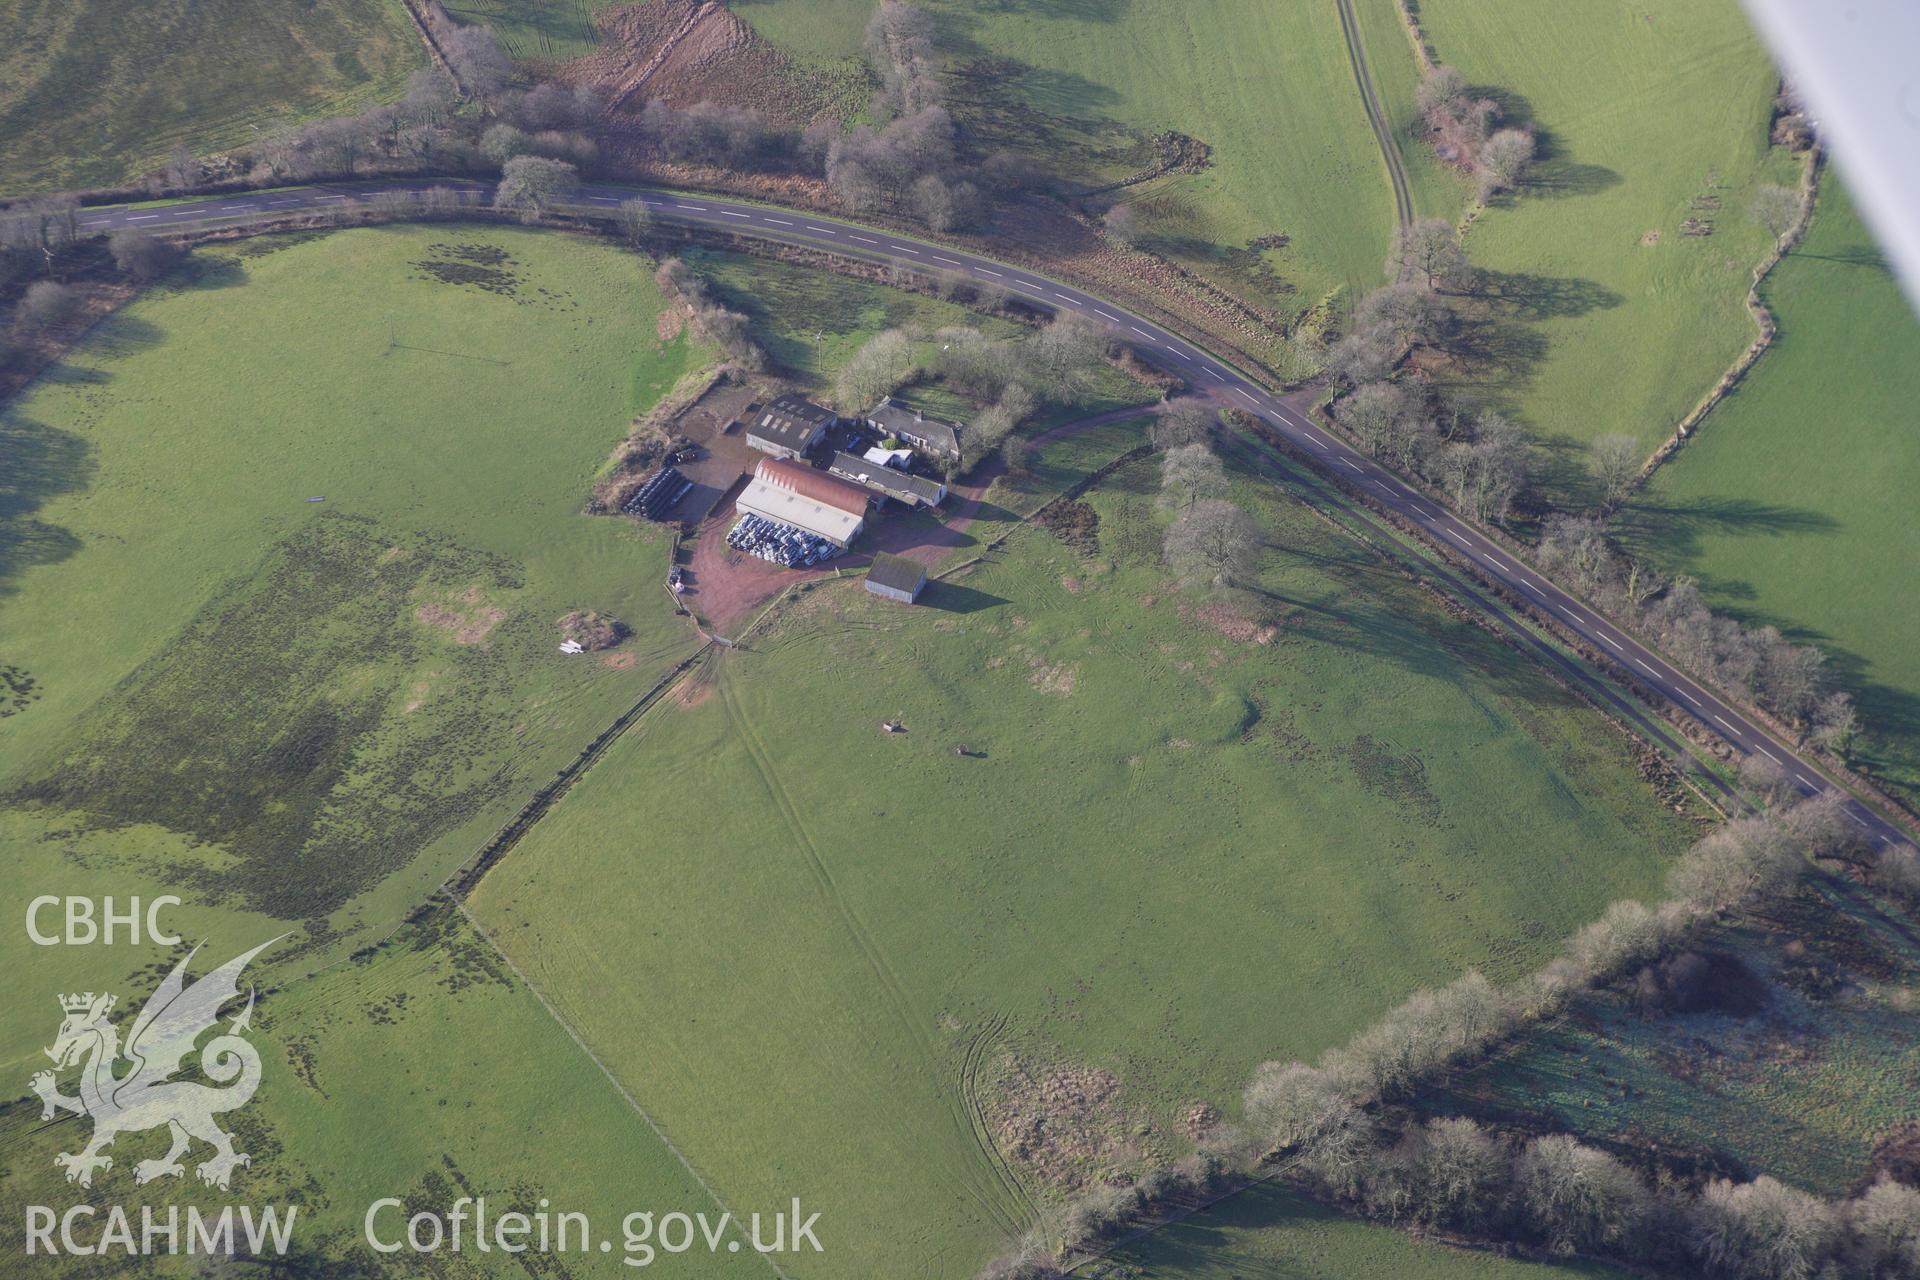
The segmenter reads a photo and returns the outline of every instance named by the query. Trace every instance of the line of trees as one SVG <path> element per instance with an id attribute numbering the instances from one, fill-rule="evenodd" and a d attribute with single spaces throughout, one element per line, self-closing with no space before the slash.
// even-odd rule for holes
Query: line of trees
<path id="1" fill-rule="evenodd" d="M 1856 728 L 1856 715 L 1848 694 L 1831 688 L 1823 652 L 1816 647 L 1790 644 L 1773 626 L 1748 627 L 1711 611 L 1702 598 L 1697 582 L 1684 576 L 1672 580 L 1620 553 L 1607 537 L 1603 522 L 1588 515 L 1556 514 L 1545 521 L 1537 552 L 1539 563 L 1609 613 L 1636 624 L 1694 672 L 1728 690 L 1744 696 L 1801 732 L 1813 744 L 1836 753 L 1843 751 Z"/>
<path id="2" fill-rule="evenodd" d="M 708 339 L 723 349 L 734 363 L 745 371 L 761 371 L 768 367 L 768 358 L 752 337 L 750 323 L 745 315 L 726 307 L 713 293 L 708 283 L 677 258 L 667 258 L 661 262 L 655 273 L 656 284 L 669 299 L 677 300 L 688 312 L 695 327 Z"/>
<path id="3" fill-rule="evenodd" d="M 1229 500 L 1230 484 L 1221 460 L 1213 448 L 1217 418 L 1195 404 L 1178 404 L 1167 409 L 1153 427 L 1152 440 L 1161 451 L 1161 487 L 1156 504 L 1177 516 L 1163 534 L 1163 560 L 1184 587 L 1202 591 L 1229 591 L 1246 585 L 1255 579 L 1266 543 L 1264 531 L 1253 517 Z"/>
<path id="4" fill-rule="evenodd" d="M 1569 939 L 1547 966 L 1504 988 L 1471 971 L 1445 988 L 1417 993 L 1314 1064 L 1270 1061 L 1255 1072 L 1244 1093 L 1241 1119 L 1209 1133 L 1192 1156 L 1126 1187 L 1098 1186 L 1068 1202 L 981 1273 L 983 1280 L 1045 1280 L 1062 1275 L 1061 1260 L 1116 1234 L 1171 1201 L 1260 1174 L 1280 1173 L 1314 1188 L 1320 1195 L 1392 1221 L 1439 1227 L 1480 1238 L 1664 1266 L 1690 1266 L 1734 1280 L 1809 1280 L 1823 1274 L 1920 1278 L 1920 1191 L 1884 1180 L 1852 1200 L 1830 1203 L 1762 1177 L 1749 1182 L 1711 1181 L 1695 1195 L 1665 1180 L 1649 1181 L 1614 1158 L 1563 1134 L 1518 1141 L 1460 1118 L 1390 1124 L 1381 1105 L 1404 1102 L 1437 1074 L 1479 1058 L 1520 1030 L 1563 1009 L 1574 995 L 1627 977 L 1678 952 L 1701 923 L 1782 899 L 1797 888 L 1811 856 L 1843 856 L 1861 846 L 1833 799 L 1821 798 L 1724 824 L 1693 845 L 1669 870 L 1666 899 L 1652 905 L 1623 899 Z"/>
<path id="5" fill-rule="evenodd" d="M 970 420 L 961 440 L 964 452 L 958 471 L 967 472 L 1015 438 L 1013 433 L 1043 405 L 1075 405 L 1095 394 L 1104 371 L 1111 340 L 1104 330 L 1075 316 L 1063 313 L 1041 328 L 1017 339 L 995 339 L 967 326 L 946 326 L 933 333 L 929 370 L 957 392 L 988 404 Z M 1019 459 L 1009 458 L 1013 468 Z"/>

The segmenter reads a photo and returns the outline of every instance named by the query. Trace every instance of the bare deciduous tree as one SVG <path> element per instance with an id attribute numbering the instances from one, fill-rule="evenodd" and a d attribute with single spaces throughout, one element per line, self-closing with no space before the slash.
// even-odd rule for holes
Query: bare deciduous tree
<path id="1" fill-rule="evenodd" d="M 1191 510 L 1203 499 L 1225 498 L 1230 488 L 1221 461 L 1205 443 L 1190 443 L 1167 450 L 1162 458 L 1162 486 L 1158 501 L 1164 509 Z"/>
<path id="2" fill-rule="evenodd" d="M 494 198 L 495 207 L 535 220 L 569 197 L 577 187 L 577 173 L 572 165 L 545 157 L 522 155 L 506 161 Z"/>
<path id="3" fill-rule="evenodd" d="M 1531 1224 L 1556 1252 L 1567 1253 L 1616 1247 L 1632 1233 L 1645 1216 L 1650 1203 L 1647 1189 L 1635 1173 L 1604 1152 L 1585 1146 L 1564 1135 L 1551 1135 L 1531 1140 L 1516 1165 L 1516 1176 L 1522 1209 Z"/>
<path id="4" fill-rule="evenodd" d="M 1166 532 L 1163 549 L 1166 562 L 1178 576 L 1192 584 L 1221 588 L 1235 587 L 1251 580 L 1257 570 L 1264 540 L 1259 525 L 1246 513 L 1226 500 L 1202 500 L 1186 511 Z"/>
<path id="5" fill-rule="evenodd" d="M 1831 1206 L 1818 1198 L 1763 1176 L 1743 1185 L 1717 1178 L 1702 1191 L 1694 1212 L 1694 1249 L 1714 1274 L 1741 1280 L 1811 1280 L 1835 1254 L 1839 1240 L 1838 1224 Z"/>
<path id="6" fill-rule="evenodd" d="M 1529 132 L 1517 129 L 1503 129 L 1493 133 L 1481 147 L 1478 158 L 1479 194 L 1483 204 L 1494 194 L 1516 187 L 1533 161 L 1536 150 L 1535 137 Z"/>
<path id="7" fill-rule="evenodd" d="M 24 338 L 37 337 L 59 329 L 78 315 L 81 299 L 79 293 L 69 285 L 43 280 L 29 285 L 15 308 L 12 325 L 15 334 Z"/>
<path id="8" fill-rule="evenodd" d="M 147 283 L 166 274 L 181 257 L 184 250 L 174 244 L 137 229 L 126 229 L 114 233 L 109 239 L 109 250 L 117 267 L 138 282 Z"/>
<path id="9" fill-rule="evenodd" d="M 1625 497 L 1640 470 L 1642 458 L 1641 446 L 1633 436 L 1622 433 L 1602 435 L 1591 443 L 1588 461 L 1589 469 L 1602 488 L 1605 503 L 1613 504 Z"/>
<path id="10" fill-rule="evenodd" d="M 1211 444 L 1218 421 L 1218 414 L 1204 405 L 1190 400 L 1181 399 L 1167 406 L 1156 418 L 1150 430 L 1151 441 L 1156 448 L 1169 451 L 1184 445 Z"/>
<path id="11" fill-rule="evenodd" d="M 636 247 L 645 243 L 651 236 L 654 228 L 654 219 L 650 209 L 644 200 L 634 198 L 623 201 L 618 208 L 618 220 L 622 235 Z"/>
<path id="12" fill-rule="evenodd" d="M 1389 274 L 1397 278 L 1413 273 L 1423 279 L 1427 288 L 1433 290 L 1460 283 L 1466 273 L 1466 261 L 1455 225 L 1443 219 L 1429 218 L 1418 221 L 1396 240 L 1394 253 L 1389 262 Z"/>
<path id="13" fill-rule="evenodd" d="M 840 408 L 851 413 L 864 410 L 900 387 L 912 374 L 914 365 L 909 335 L 901 329 L 888 329 L 877 334 L 861 346 L 840 370 L 835 382 L 835 398 Z"/>

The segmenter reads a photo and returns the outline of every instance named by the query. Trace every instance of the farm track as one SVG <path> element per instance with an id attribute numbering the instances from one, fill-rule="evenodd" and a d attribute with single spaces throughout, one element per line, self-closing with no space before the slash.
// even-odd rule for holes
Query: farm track
<path id="1" fill-rule="evenodd" d="M 1415 216 L 1411 185 L 1391 127 L 1373 85 L 1352 0 L 1335 0 L 1353 73 L 1371 129 L 1377 141 L 1393 192 L 1398 234 L 1403 237 L 1411 230 Z"/>
<path id="2" fill-rule="evenodd" d="M 929 1079 L 941 1080 L 944 1053 L 919 1017 L 894 966 L 840 888 L 801 819 L 800 813 L 754 724 L 741 709 L 724 674 L 716 678 L 723 705 L 782 820 L 803 857 L 822 897 L 832 906 L 844 928 L 886 994 L 893 1013 L 924 1058 Z M 999 1185 L 1006 1177 L 999 1162 L 989 1156 L 985 1164 L 995 1176 L 993 1189 L 968 1183 L 956 1189 L 976 1202 L 1002 1232 L 1012 1235 L 1025 1228 L 1004 1202 L 1009 1198 L 1028 1206 L 1017 1184 Z M 957 1133 L 968 1146 L 983 1140 L 970 1106 L 956 1104 L 952 1090 L 941 1090 L 941 1098 Z"/>

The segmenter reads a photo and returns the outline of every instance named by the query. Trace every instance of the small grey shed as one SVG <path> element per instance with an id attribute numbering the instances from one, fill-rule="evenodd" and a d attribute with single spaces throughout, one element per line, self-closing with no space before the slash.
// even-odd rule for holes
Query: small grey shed
<path id="1" fill-rule="evenodd" d="M 926 569 L 921 563 L 905 556 L 883 552 L 876 555 L 865 579 L 865 590 L 903 603 L 914 604 L 927 582 Z"/>

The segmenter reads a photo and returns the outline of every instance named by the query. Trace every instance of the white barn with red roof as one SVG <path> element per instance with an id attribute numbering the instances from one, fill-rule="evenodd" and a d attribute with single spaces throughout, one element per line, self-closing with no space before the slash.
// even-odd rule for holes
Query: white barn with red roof
<path id="1" fill-rule="evenodd" d="M 802 463 L 768 457 L 760 461 L 749 484 L 736 501 L 736 509 L 806 531 L 845 549 L 862 530 L 871 494 L 867 489 L 837 478 Z"/>

